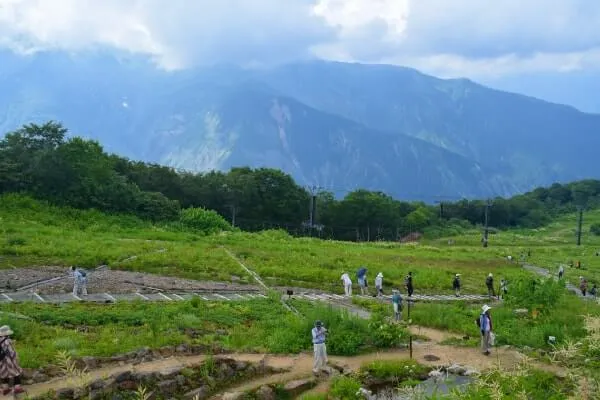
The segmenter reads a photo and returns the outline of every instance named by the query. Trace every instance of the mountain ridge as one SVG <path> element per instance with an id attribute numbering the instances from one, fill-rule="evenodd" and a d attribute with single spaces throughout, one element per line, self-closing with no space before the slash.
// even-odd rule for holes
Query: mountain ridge
<path id="1" fill-rule="evenodd" d="M 570 106 L 559 105 L 530 97 L 491 89 L 467 79 L 439 79 L 405 67 L 311 61 L 265 69 L 249 70 L 233 66 L 218 66 L 178 72 L 160 71 L 134 57 L 123 62 L 98 55 L 92 58 L 48 54 L 24 60 L 16 56 L 10 63 L 0 64 L 0 82 L 6 89 L 0 96 L 0 132 L 5 133 L 27 122 L 39 122 L 50 119 L 62 121 L 73 133 L 99 140 L 108 150 L 131 158 L 199 171 L 245 166 L 281 168 L 303 183 L 327 187 L 376 188 L 396 196 L 408 196 L 407 192 L 469 197 L 507 196 L 551 183 L 598 177 L 600 173 L 595 166 L 595 151 L 600 143 L 600 115 L 583 113 Z"/>

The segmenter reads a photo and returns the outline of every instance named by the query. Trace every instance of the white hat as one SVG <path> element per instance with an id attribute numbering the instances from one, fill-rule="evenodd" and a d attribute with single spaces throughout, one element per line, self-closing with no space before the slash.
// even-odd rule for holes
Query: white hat
<path id="1" fill-rule="evenodd" d="M 482 308 L 482 312 L 484 313 L 490 310 L 491 308 L 490 306 L 486 305 L 485 304 Z"/>
<path id="2" fill-rule="evenodd" d="M 383 276 L 382 272 L 379 272 L 377 276 L 379 276 L 383 277 Z"/>
<path id="3" fill-rule="evenodd" d="M 488 276 L 490 277 L 493 277 L 493 274 L 491 273 L 490 272 Z"/>
<path id="4" fill-rule="evenodd" d="M 461 274 L 458 274 L 458 273 L 454 275 L 457 277 L 461 276 Z"/>
<path id="5" fill-rule="evenodd" d="M 6 325 L 1 327 L 0 328 L 0 337 L 6 337 L 11 335 L 14 333 L 10 328 L 10 327 Z"/>

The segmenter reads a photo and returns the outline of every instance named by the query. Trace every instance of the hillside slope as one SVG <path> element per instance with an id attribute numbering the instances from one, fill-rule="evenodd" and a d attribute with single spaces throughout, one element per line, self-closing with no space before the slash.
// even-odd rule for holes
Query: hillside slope
<path id="1" fill-rule="evenodd" d="M 432 195 L 479 197 L 511 194 L 554 182 L 600 176 L 595 164 L 595 152 L 600 144 L 600 116 L 581 113 L 571 108 L 489 89 L 466 80 L 440 80 L 406 68 L 321 62 L 301 63 L 268 70 L 252 71 L 226 66 L 168 73 L 157 70 L 143 60 L 132 57 L 111 58 L 101 54 L 71 56 L 49 53 L 26 58 L 0 53 L 0 74 L 0 132 L 4 133 L 30 121 L 60 120 L 75 134 L 100 140 L 109 150 L 129 157 L 200 171 L 246 165 L 276 167 L 290 173 L 302 184 L 314 184 L 338 191 L 361 187 L 380 190 L 396 196 L 429 200 Z"/>

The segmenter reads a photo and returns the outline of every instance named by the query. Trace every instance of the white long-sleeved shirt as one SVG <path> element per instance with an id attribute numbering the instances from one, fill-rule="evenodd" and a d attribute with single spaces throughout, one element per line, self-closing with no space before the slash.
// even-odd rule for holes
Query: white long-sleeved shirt
<path id="1" fill-rule="evenodd" d="M 381 275 L 377 275 L 375 279 L 375 286 L 378 287 L 382 287 L 382 285 L 383 277 Z"/>
<path id="2" fill-rule="evenodd" d="M 352 282 L 348 274 L 346 273 L 344 273 L 341 277 L 341 279 L 343 282 L 345 286 L 351 285 L 352 283 Z"/>

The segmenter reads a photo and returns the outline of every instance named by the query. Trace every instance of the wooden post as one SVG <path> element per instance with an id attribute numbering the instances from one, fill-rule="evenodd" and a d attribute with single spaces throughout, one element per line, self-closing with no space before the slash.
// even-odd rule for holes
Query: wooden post
<path id="1" fill-rule="evenodd" d="M 409 338 L 409 345 L 410 359 L 413 359 L 413 339 L 412 334 Z"/>

